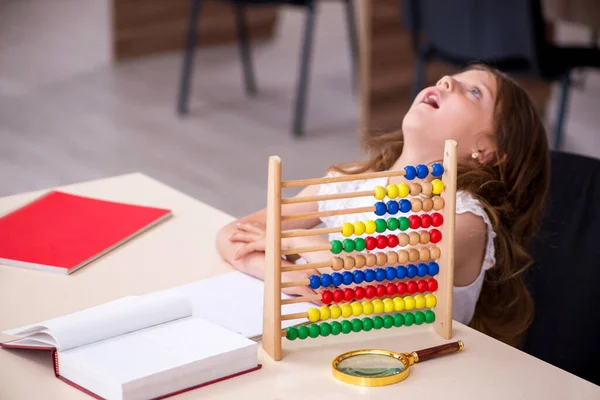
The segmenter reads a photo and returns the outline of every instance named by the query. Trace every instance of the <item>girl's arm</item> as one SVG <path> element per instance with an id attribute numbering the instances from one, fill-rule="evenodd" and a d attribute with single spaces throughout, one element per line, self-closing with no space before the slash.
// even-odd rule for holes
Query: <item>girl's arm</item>
<path id="1" fill-rule="evenodd" d="M 487 237 L 487 226 L 484 220 L 480 216 L 470 213 L 457 214 L 455 220 L 455 261 L 454 282 L 455 286 L 466 286 L 474 282 L 481 270 L 486 247 Z"/>

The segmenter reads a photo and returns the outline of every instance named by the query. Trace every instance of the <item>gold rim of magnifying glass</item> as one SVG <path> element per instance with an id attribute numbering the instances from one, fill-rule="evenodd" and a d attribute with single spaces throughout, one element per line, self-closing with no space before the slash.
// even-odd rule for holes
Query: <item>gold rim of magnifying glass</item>
<path id="1" fill-rule="evenodd" d="M 409 368 L 412 363 L 411 360 L 412 355 L 398 353 L 386 350 L 372 349 L 366 350 L 358 350 L 352 351 L 342 354 L 334 359 L 332 363 L 332 369 L 334 377 L 345 383 L 361 386 L 367 386 L 371 387 L 378 386 L 383 386 L 397 383 L 407 378 L 409 374 Z M 361 355 L 378 355 L 390 357 L 400 360 L 404 365 L 404 370 L 397 374 L 384 377 L 360 377 L 349 375 L 339 370 L 338 367 L 339 363 L 346 359 Z"/>

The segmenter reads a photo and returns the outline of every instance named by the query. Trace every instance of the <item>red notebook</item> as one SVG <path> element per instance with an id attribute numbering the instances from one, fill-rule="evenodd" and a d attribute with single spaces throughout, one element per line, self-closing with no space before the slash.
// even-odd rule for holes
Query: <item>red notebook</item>
<path id="1" fill-rule="evenodd" d="M 171 210 L 105 201 L 56 191 L 52 191 L 38 199 L 0 218 L 0 264 L 69 274 L 171 216 Z"/>

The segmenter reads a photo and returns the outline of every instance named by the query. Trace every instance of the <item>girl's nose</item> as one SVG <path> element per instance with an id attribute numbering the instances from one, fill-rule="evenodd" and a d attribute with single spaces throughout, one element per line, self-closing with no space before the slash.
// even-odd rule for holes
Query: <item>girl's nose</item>
<path id="1" fill-rule="evenodd" d="M 451 91 L 453 87 L 453 85 L 452 78 L 448 76 L 445 76 L 439 80 L 437 84 L 438 89 L 443 90 Z"/>

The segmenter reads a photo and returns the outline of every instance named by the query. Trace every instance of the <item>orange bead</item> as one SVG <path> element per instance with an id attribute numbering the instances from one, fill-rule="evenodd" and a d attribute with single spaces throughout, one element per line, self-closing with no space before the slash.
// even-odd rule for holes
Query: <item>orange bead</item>
<path id="1" fill-rule="evenodd" d="M 401 233 L 397 235 L 399 240 L 399 246 L 401 246 L 403 247 L 408 245 L 409 243 L 409 238 L 408 234 L 404 233 Z"/>
<path id="2" fill-rule="evenodd" d="M 431 182 L 429 181 L 423 181 L 422 184 L 422 194 L 430 198 L 433 193 L 433 186 Z"/>
<path id="3" fill-rule="evenodd" d="M 346 256 L 344 259 L 344 269 L 349 270 L 350 270 L 354 267 L 355 263 L 355 259 L 351 256 Z"/>
<path id="4" fill-rule="evenodd" d="M 430 251 L 428 248 L 424 247 L 423 247 L 419 249 L 419 258 L 421 261 L 425 261 L 430 259 Z"/>
<path id="5" fill-rule="evenodd" d="M 396 253 L 397 252 L 391 251 L 386 254 L 387 258 L 387 263 L 390 264 L 396 264 L 398 260 L 398 254 Z"/>
<path id="6" fill-rule="evenodd" d="M 398 254 L 398 263 L 400 264 L 404 264 L 408 262 L 409 257 L 408 252 L 404 250 L 401 250 L 397 252 Z"/>
<path id="7" fill-rule="evenodd" d="M 355 257 L 355 268 L 359 268 L 357 269 L 363 268 L 366 264 L 366 257 L 363 255 L 358 255 L 356 256 Z"/>
<path id="8" fill-rule="evenodd" d="M 375 265 L 376 261 L 376 257 L 375 254 L 371 253 L 370 253 L 366 255 L 366 265 L 370 267 Z"/>
<path id="9" fill-rule="evenodd" d="M 428 231 L 421 231 L 420 234 L 420 244 L 426 244 L 430 242 L 430 235 Z"/>
<path id="10" fill-rule="evenodd" d="M 433 200 L 429 198 L 427 198 L 422 200 L 422 210 L 427 212 L 432 210 L 433 208 Z"/>
<path id="11" fill-rule="evenodd" d="M 439 247 L 435 246 L 434 246 L 430 248 L 430 259 L 433 260 L 439 259 L 439 258 L 441 254 Z"/>
<path id="12" fill-rule="evenodd" d="M 332 260 L 332 268 L 334 271 L 338 271 L 342 269 L 344 265 L 344 262 L 342 258 L 340 257 L 333 257 Z"/>
<path id="13" fill-rule="evenodd" d="M 385 253 L 377 253 L 376 256 L 376 263 L 378 266 L 382 266 L 386 264 L 387 262 L 387 257 Z"/>
<path id="14" fill-rule="evenodd" d="M 416 196 L 418 195 L 422 192 L 422 188 L 420 184 L 414 182 L 409 184 L 411 197 L 412 196 Z"/>
<path id="15" fill-rule="evenodd" d="M 422 202 L 421 200 L 417 198 L 413 198 L 412 200 L 411 198 L 411 210 L 414 212 L 418 212 L 422 210 Z"/>
<path id="16" fill-rule="evenodd" d="M 414 262 L 418 260 L 419 260 L 419 251 L 413 248 L 408 250 L 409 260 L 409 261 Z"/>
<path id="17" fill-rule="evenodd" d="M 433 199 L 433 209 L 436 210 L 441 210 L 444 206 L 444 202 L 443 198 L 439 197 L 440 196 L 435 196 Z"/>
<path id="18" fill-rule="evenodd" d="M 418 244 L 420 240 L 420 235 L 416 232 L 413 231 L 408 234 L 409 238 L 409 244 L 412 246 L 414 246 Z"/>

